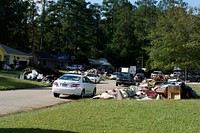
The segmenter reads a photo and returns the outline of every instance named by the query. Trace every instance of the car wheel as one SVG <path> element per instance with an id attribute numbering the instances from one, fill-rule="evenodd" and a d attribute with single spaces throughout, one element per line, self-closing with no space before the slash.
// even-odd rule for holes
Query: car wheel
<path id="1" fill-rule="evenodd" d="M 83 89 L 81 93 L 80 98 L 84 98 L 85 96 L 85 90 Z"/>
<path id="2" fill-rule="evenodd" d="M 96 94 L 96 88 L 94 88 L 92 96 L 95 96 Z"/>
<path id="3" fill-rule="evenodd" d="M 116 86 L 118 86 L 118 83 L 116 83 Z"/>
<path id="4" fill-rule="evenodd" d="M 54 97 L 59 97 L 60 94 L 56 93 L 53 93 Z"/>

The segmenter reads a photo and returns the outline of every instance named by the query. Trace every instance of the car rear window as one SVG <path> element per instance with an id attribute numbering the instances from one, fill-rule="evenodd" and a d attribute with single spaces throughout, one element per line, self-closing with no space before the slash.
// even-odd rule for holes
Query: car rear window
<path id="1" fill-rule="evenodd" d="M 59 78 L 59 79 L 64 80 L 75 81 L 79 81 L 80 79 L 80 77 L 79 76 L 69 75 L 64 75 Z"/>

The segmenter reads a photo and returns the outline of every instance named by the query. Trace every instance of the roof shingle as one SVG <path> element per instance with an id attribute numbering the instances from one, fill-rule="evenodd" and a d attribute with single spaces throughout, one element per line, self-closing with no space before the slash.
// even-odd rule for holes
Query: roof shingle
<path id="1" fill-rule="evenodd" d="M 12 55 L 16 55 L 27 56 L 31 56 L 27 54 L 13 48 L 12 48 L 0 43 L 0 47 L 3 49 L 6 54 Z"/>

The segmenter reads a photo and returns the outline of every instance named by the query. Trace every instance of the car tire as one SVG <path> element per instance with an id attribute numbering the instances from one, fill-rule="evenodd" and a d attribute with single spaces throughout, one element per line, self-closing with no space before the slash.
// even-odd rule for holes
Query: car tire
<path id="1" fill-rule="evenodd" d="M 118 86 L 118 83 L 116 83 L 116 86 Z"/>
<path id="2" fill-rule="evenodd" d="M 81 92 L 80 98 L 84 98 L 85 96 L 85 90 L 84 88 Z"/>
<path id="3" fill-rule="evenodd" d="M 95 96 L 96 94 L 96 88 L 94 88 L 92 96 Z"/>
<path id="4" fill-rule="evenodd" d="M 56 93 L 53 93 L 54 97 L 59 97 L 60 94 Z"/>

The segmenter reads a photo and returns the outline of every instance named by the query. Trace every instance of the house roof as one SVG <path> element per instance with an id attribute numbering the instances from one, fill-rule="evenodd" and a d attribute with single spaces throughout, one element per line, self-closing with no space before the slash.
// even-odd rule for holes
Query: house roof
<path id="1" fill-rule="evenodd" d="M 102 58 L 98 59 L 98 61 L 103 65 L 108 66 L 112 65 L 106 60 L 108 59 Z"/>
<path id="2" fill-rule="evenodd" d="M 57 57 L 51 56 L 51 55 L 44 52 L 35 51 L 37 52 L 35 52 L 36 56 L 37 56 L 41 59 L 52 60 L 57 60 Z"/>
<path id="3" fill-rule="evenodd" d="M 60 54 L 62 55 L 58 55 L 57 58 L 59 61 L 64 62 L 70 62 L 71 58 L 69 57 L 72 57 L 68 54 Z"/>
<path id="4" fill-rule="evenodd" d="M 18 56 L 16 55 L 21 56 L 31 56 L 27 54 L 18 50 L 5 45 L 0 43 L 0 48 L 2 48 L 5 53 L 6 54 L 11 55 L 15 55 Z"/>
<path id="5" fill-rule="evenodd" d="M 96 59 L 88 59 L 90 64 L 97 65 L 101 65 L 101 63 Z"/>
<path id="6" fill-rule="evenodd" d="M 108 59 L 102 58 L 98 59 L 89 59 L 90 64 L 97 65 L 101 65 L 108 66 L 112 65 L 106 60 Z"/>

